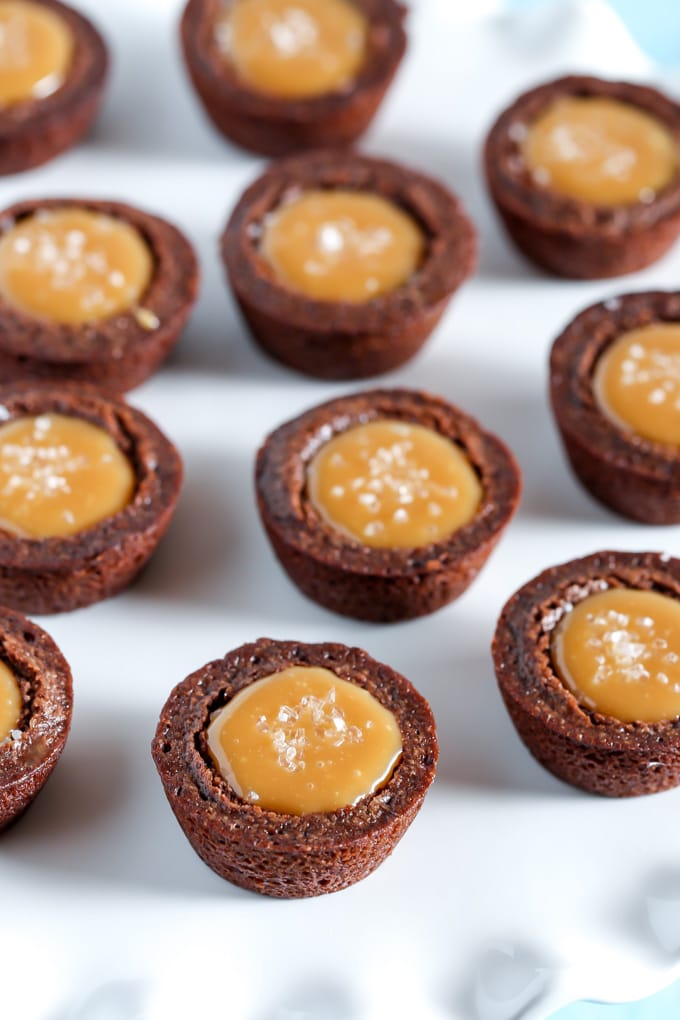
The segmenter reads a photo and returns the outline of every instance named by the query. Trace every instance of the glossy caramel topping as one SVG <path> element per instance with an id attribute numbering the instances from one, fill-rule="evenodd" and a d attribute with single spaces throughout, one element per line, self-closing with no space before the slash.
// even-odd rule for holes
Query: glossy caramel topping
<path id="1" fill-rule="evenodd" d="M 266 219 L 260 251 L 281 283 L 313 299 L 336 302 L 363 303 L 403 285 L 420 266 L 424 255 L 425 241 L 423 232 L 412 217 L 389 200 L 373 193 L 338 189 L 309 191 L 283 205 Z"/>
<path id="2" fill-rule="evenodd" d="M 227 705 L 213 716 L 208 732 L 208 745 L 218 768 L 240 797 L 265 809 L 298 815 L 332 811 L 353 804 L 387 783 L 403 750 L 397 719 L 366 690 L 321 667 L 291 667 L 261 679 L 237 693 Z"/>
<path id="3" fill-rule="evenodd" d="M 18 725 L 22 709 L 22 698 L 18 683 L 14 674 L 4 662 L 0 661 L 0 742 L 6 739 Z"/>
<path id="4" fill-rule="evenodd" d="M 617 424 L 643 437 L 667 444 L 680 445 L 680 324 L 666 323 L 655 323 L 623 334 L 608 347 L 598 362 L 593 381 L 594 393 L 601 410 Z"/>
<path id="5" fill-rule="evenodd" d="M 655 194 L 669 183 L 678 170 L 679 152 L 677 142 L 661 122 L 641 109 L 614 99 L 591 97 L 571 97 L 558 100 L 532 123 L 523 144 L 524 157 L 536 183 L 562 195 L 598 205 L 608 206 L 653 201 Z"/>
<path id="6" fill-rule="evenodd" d="M 40 211 L 20 220 L 0 237 L 0 295 L 10 304 L 31 315 L 60 323 L 75 324 L 109 318 L 136 305 L 149 285 L 154 267 L 151 251 L 139 232 L 124 220 L 84 209 L 75 207 Z"/>
<path id="7" fill-rule="evenodd" d="M 27 538 L 72 535 L 122 510 L 131 500 L 135 487 L 135 474 L 132 465 L 105 430 L 79 418 L 50 413 L 35 417 L 19 418 L 0 426 L 0 528 Z"/>
<path id="8" fill-rule="evenodd" d="M 42 99 L 60 88 L 68 74 L 73 56 L 74 40 L 70 27 L 57 13 L 41 4 L 22 0 L 0 0 L 0 107 L 26 101 Z"/>
<path id="9" fill-rule="evenodd" d="M 312 461 L 308 471 L 309 499 L 330 526 L 365 545 L 376 547 L 415 547 L 428 545 L 447 537 L 474 517 L 482 497 L 482 489 L 477 474 L 461 448 L 430 429 L 398 420 L 383 419 L 349 429 L 323 445 Z"/>
<path id="10" fill-rule="evenodd" d="M 638 721 L 651 723 L 680 716 L 680 601 L 652 592 L 617 588 L 594 594 L 577 604 L 556 629 L 551 655 L 557 672 L 565 684 L 585 706 L 625 722 Z"/>
<path id="11" fill-rule="evenodd" d="M 362 12 L 348 0 L 232 0 L 225 7 L 216 24 L 216 42 L 224 57 L 232 63 L 241 79 L 256 91 L 285 99 L 308 98 L 340 90 L 350 85 L 363 65 L 367 49 L 368 21 Z"/>

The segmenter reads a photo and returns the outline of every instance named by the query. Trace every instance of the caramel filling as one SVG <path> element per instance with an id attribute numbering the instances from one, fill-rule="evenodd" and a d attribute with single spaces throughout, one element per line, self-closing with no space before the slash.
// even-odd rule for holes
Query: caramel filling
<path id="1" fill-rule="evenodd" d="M 625 722 L 637 721 L 652 723 L 680 717 L 680 601 L 653 592 L 627 589 L 610 589 L 590 596 L 575 606 L 556 629 L 552 649 L 553 662 L 560 679 L 586 707 Z"/>
<path id="2" fill-rule="evenodd" d="M 348 429 L 321 447 L 309 466 L 308 475 L 309 496 L 313 505 L 330 526 L 362 544 L 374 547 L 415 547 L 428 545 L 447 537 L 474 518 L 482 498 L 482 487 L 473 466 L 458 446 L 430 429 L 396 420 L 384 419 Z"/>
<path id="3" fill-rule="evenodd" d="M 282 284 L 311 298 L 324 301 L 362 303 L 401 286 L 417 271 L 424 257 L 425 239 L 423 232 L 412 217 L 390 201 L 376 194 L 338 189 L 309 191 L 283 205 L 266 219 L 260 251 Z"/>
<path id="4" fill-rule="evenodd" d="M 101 213 L 75 208 L 39 211 L 20 220 L 0 237 L 0 295 L 10 304 L 31 315 L 64 324 L 76 324 L 108 318 L 135 306 L 149 286 L 154 270 L 153 256 L 147 244 L 138 231 L 125 221 Z"/>
<path id="5" fill-rule="evenodd" d="M 0 660 L 0 742 L 4 741 L 18 725 L 22 709 L 22 697 L 17 680 L 13 673 L 5 663 Z"/>
<path id="6" fill-rule="evenodd" d="M 523 145 L 524 158 L 537 184 L 568 197 L 598 205 L 614 205 L 653 201 L 657 192 L 664 188 L 677 173 L 679 152 L 676 140 L 659 120 L 640 109 L 614 99 L 590 97 L 571 97 L 557 100 L 530 127 Z"/>
<path id="7" fill-rule="evenodd" d="M 313 97 L 343 89 L 353 82 L 365 61 L 369 26 L 368 20 L 355 5 L 347 0 L 232 0 L 217 20 L 215 31 L 216 43 L 224 58 L 232 63 L 240 78 L 253 89 L 272 96 L 291 99 Z"/>
<path id="8" fill-rule="evenodd" d="M 397 720 L 368 691 L 339 677 L 325 668 L 291 667 L 261 679 L 236 694 L 226 706 L 214 714 L 207 733 L 209 750 L 217 766 L 239 797 L 265 809 L 297 815 L 331 811 L 354 804 L 382 787 L 389 779 L 401 755 L 402 743 Z"/>
<path id="9" fill-rule="evenodd" d="M 42 4 L 20 0 L 0 0 L 0 106 L 44 98 L 60 88 L 68 74 L 73 55 L 74 41 L 71 29 L 62 17 Z"/>
<path id="10" fill-rule="evenodd" d="M 19 418 L 0 426 L 0 528 L 26 538 L 42 538 L 71 535 L 115 514 L 129 504 L 135 490 L 135 472 L 130 462 L 105 430 L 79 418 L 50 413 L 34 417 Z"/>
<path id="11" fill-rule="evenodd" d="M 680 445 L 680 324 L 656 323 L 623 334 L 606 350 L 598 362 L 593 379 L 593 391 L 601 410 L 618 425 L 648 439 L 667 444 Z"/>

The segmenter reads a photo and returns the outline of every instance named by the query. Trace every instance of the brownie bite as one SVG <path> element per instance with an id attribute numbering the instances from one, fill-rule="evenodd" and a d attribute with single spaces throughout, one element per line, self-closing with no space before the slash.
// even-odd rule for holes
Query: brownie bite
<path id="1" fill-rule="evenodd" d="M 151 750 L 172 810 L 197 854 L 217 873 L 236 885 L 275 897 L 298 898 L 336 891 L 363 879 L 384 860 L 412 822 L 433 779 L 439 751 L 430 707 L 405 678 L 359 649 L 336 644 L 310 644 L 264 639 L 244 645 L 193 673 L 173 690 L 161 714 Z M 259 793 L 249 785 L 238 794 L 233 773 L 228 780 L 211 753 L 208 732 L 217 714 L 229 708 L 236 698 L 256 696 L 265 683 L 292 671 L 303 675 L 323 673 L 331 682 L 330 692 L 346 683 L 388 715 L 396 727 L 401 748 L 395 764 L 373 791 L 332 810 L 276 810 L 261 806 Z M 358 719 L 350 727 L 339 694 L 332 693 L 323 700 L 309 695 L 287 706 L 287 712 L 258 715 L 254 729 L 268 741 L 283 784 L 301 770 L 310 781 L 325 769 L 305 772 L 314 730 L 325 746 L 322 761 L 330 769 L 338 756 L 368 740 L 369 731 Z M 306 726 L 306 740 L 297 732 Z M 241 736 L 239 747 L 246 743 L 247 733 Z"/>

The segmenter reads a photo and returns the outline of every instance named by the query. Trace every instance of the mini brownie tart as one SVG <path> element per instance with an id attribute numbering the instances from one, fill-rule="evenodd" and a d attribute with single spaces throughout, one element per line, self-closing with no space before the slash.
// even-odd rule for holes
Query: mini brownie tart
<path id="1" fill-rule="evenodd" d="M 103 40 L 93 25 L 77 11 L 55 0 L 0 0 L 0 174 L 16 173 L 44 163 L 74 145 L 89 129 L 99 110 L 108 68 L 108 54 Z"/>
<path id="2" fill-rule="evenodd" d="M 73 695 L 70 669 L 62 654 L 53 641 L 41 628 L 18 613 L 0 606 L 0 831 L 6 828 L 24 812 L 39 792 L 51 774 L 63 750 L 70 727 Z"/>
<path id="3" fill-rule="evenodd" d="M 626 553 L 606 551 L 554 567 L 523 586 L 503 608 L 493 642 L 493 656 L 501 693 L 515 727 L 532 755 L 559 778 L 590 792 L 610 796 L 629 796 L 660 791 L 680 784 L 680 560 L 653 553 Z"/>
<path id="4" fill-rule="evenodd" d="M 136 387 L 157 369 L 177 341 L 195 302 L 198 286 L 198 265 L 192 246 L 173 225 L 146 212 L 120 203 L 87 199 L 44 199 L 20 202 L 0 213 L 0 377 L 4 381 L 47 378 L 90 382 L 115 393 Z"/>
<path id="5" fill-rule="evenodd" d="M 680 523 L 680 294 L 669 292 L 645 292 L 625 295 L 591 306 L 576 317 L 554 343 L 550 365 L 552 407 L 569 460 L 579 480 L 598 500 L 622 515 L 650 524 Z"/>
<path id="6" fill-rule="evenodd" d="M 277 162 L 243 194 L 222 237 L 222 252 L 232 289 L 256 341 L 273 357 L 300 372 L 323 379 L 354 379 L 380 374 L 401 365 L 415 354 L 436 326 L 454 292 L 473 271 L 476 257 L 476 233 L 457 198 L 434 180 L 396 164 L 347 153 L 320 151 Z"/>
<path id="7" fill-rule="evenodd" d="M 638 270 L 661 258 L 680 232 L 680 106 L 652 88 L 582 76 L 570 76 L 545 84 L 520 96 L 497 120 L 488 137 L 485 152 L 486 175 L 491 195 L 512 240 L 532 260 L 554 274 L 583 279 L 620 275 Z"/>
<path id="8" fill-rule="evenodd" d="M 181 36 L 186 64 L 194 86 L 210 119 L 223 135 L 240 146 L 264 155 L 278 156 L 302 149 L 350 145 L 364 132 L 375 115 L 405 53 L 406 38 L 403 26 L 405 7 L 392 0 L 189 0 L 182 19 Z"/>
<path id="9" fill-rule="evenodd" d="M 406 679 L 362 650 L 338 644 L 300 644 L 262 638 L 204 666 L 175 687 L 163 709 L 151 750 L 173 812 L 198 855 L 221 876 L 242 887 L 271 896 L 293 899 L 337 891 L 363 879 L 388 856 L 416 815 L 434 776 L 439 751 L 430 707 Z"/>
<path id="10" fill-rule="evenodd" d="M 169 524 L 178 497 L 182 476 L 181 460 L 174 446 L 145 415 L 122 402 L 106 397 L 93 388 L 71 384 L 34 383 L 0 388 L 0 601 L 24 612 L 49 613 L 70 610 L 110 597 L 129 585 L 151 556 Z"/>
<path id="11" fill-rule="evenodd" d="M 257 456 L 256 487 L 260 515 L 276 555 L 293 581 L 307 596 L 335 612 L 375 622 L 392 622 L 431 613 L 459 596 L 477 575 L 516 510 L 521 487 L 518 465 L 504 444 L 464 413 L 436 396 L 408 390 L 376 390 L 337 399 L 318 406 L 285 424 L 269 436 Z"/>

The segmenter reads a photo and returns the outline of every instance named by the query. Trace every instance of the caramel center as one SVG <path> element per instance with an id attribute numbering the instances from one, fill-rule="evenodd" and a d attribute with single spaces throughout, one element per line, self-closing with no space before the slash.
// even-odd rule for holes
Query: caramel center
<path id="1" fill-rule="evenodd" d="M 44 98 L 61 87 L 69 71 L 73 55 L 74 41 L 71 29 L 62 17 L 44 5 L 24 0 L 0 0 L 0 106 Z"/>
<path id="2" fill-rule="evenodd" d="M 651 115 L 629 104 L 614 99 L 590 97 L 571 97 L 558 100 L 536 119 L 530 127 L 523 146 L 524 158 L 536 182 L 562 195 L 598 205 L 614 205 L 653 201 L 656 193 L 666 186 L 677 172 L 679 152 L 675 139 L 662 123 Z"/>
<path id="3" fill-rule="evenodd" d="M 556 629 L 552 650 L 553 661 L 557 672 L 563 682 L 585 706 L 622 721 L 656 722 L 680 716 L 680 601 L 653 592 L 624 589 L 611 589 L 588 597 L 573 608 Z"/>
<path id="4" fill-rule="evenodd" d="M 255 90 L 278 97 L 290 99 L 312 97 L 343 89 L 355 79 L 365 59 L 369 26 L 367 17 L 349 0 L 232 0 L 217 20 L 215 31 L 217 46 L 225 58 L 230 61 L 243 81 Z"/>
<path id="5" fill-rule="evenodd" d="M 680 324 L 656 323 L 625 333 L 609 346 L 598 362 L 593 381 L 594 393 L 601 410 L 617 424 L 639 435 L 662 443 L 680 445 Z"/>
<path id="6" fill-rule="evenodd" d="M 352 805 L 387 783 L 402 752 L 401 734 L 395 717 L 367 691 L 324 668 L 291 667 L 261 679 L 237 693 L 225 707 L 214 714 L 208 730 L 208 747 L 221 773 L 240 797 L 267 810 L 297 815 L 331 811 Z"/>
<path id="7" fill-rule="evenodd" d="M 20 689 L 16 677 L 6 664 L 0 660 L 0 742 L 6 739 L 18 725 L 22 709 L 22 699 Z"/>
<path id="8" fill-rule="evenodd" d="M 415 547 L 428 545 L 445 538 L 471 520 L 477 512 L 482 496 L 481 484 L 471 462 L 457 445 L 428 428 L 396 420 L 384 419 L 348 429 L 321 447 L 309 466 L 308 485 L 311 502 L 330 526 L 362 544 L 374 547 Z"/>
<path id="9" fill-rule="evenodd" d="M 125 221 L 100 213 L 77 208 L 39 211 L 18 221 L 0 237 L 0 295 L 10 304 L 31 315 L 65 324 L 76 324 L 108 318 L 128 309 L 138 302 L 150 283 L 154 267 L 151 251 L 139 232 Z"/>
<path id="10" fill-rule="evenodd" d="M 0 426 L 0 528 L 26 538 L 39 538 L 72 535 L 118 512 L 130 503 L 135 490 L 135 472 L 130 462 L 105 430 L 79 418 L 50 413 L 35 417 L 19 418 Z"/>
<path id="11" fill-rule="evenodd" d="M 281 283 L 311 298 L 325 301 L 362 303 L 401 286 L 417 271 L 424 257 L 425 243 L 424 233 L 412 217 L 392 202 L 376 194 L 338 189 L 309 191 L 283 205 L 267 217 L 260 251 Z"/>

